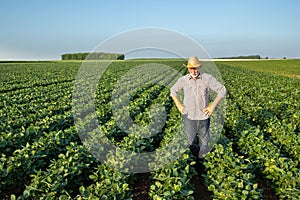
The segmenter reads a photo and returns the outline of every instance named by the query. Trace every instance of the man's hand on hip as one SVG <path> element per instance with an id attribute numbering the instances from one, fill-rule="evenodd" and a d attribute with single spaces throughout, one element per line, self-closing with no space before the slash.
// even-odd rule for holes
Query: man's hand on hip
<path id="1" fill-rule="evenodd" d="M 177 107 L 178 109 L 181 113 L 182 114 L 184 115 L 187 114 L 185 107 L 183 104 L 178 104 Z"/>

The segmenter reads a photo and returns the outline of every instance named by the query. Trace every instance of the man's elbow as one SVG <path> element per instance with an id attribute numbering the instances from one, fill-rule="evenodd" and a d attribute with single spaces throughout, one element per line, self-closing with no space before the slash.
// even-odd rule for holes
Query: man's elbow
<path id="1" fill-rule="evenodd" d="M 224 86 L 221 91 L 218 95 L 219 96 L 222 98 L 226 98 L 225 97 L 227 93 L 227 90 L 225 86 Z"/>

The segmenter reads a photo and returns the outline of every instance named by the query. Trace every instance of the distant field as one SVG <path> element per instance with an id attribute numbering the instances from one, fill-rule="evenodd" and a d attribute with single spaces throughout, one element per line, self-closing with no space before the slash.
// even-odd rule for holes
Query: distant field
<path id="1" fill-rule="evenodd" d="M 293 60 L 258 60 L 244 61 L 246 60 L 241 61 L 237 60 L 238 61 L 217 61 L 216 63 L 246 68 L 256 70 L 256 71 L 269 72 L 274 74 L 278 74 L 287 76 L 300 78 L 300 59 L 297 59 Z"/>

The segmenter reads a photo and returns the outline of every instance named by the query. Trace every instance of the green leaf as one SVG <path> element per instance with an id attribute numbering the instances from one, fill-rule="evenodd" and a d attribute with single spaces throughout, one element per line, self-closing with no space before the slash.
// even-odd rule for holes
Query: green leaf
<path id="1" fill-rule="evenodd" d="M 258 184 L 256 182 L 253 186 L 254 191 L 258 186 Z"/>
<path id="2" fill-rule="evenodd" d="M 84 197 L 87 198 L 89 197 L 89 191 L 87 189 L 86 190 L 84 186 L 81 186 L 79 189 L 80 194 Z"/>
<path id="3" fill-rule="evenodd" d="M 172 196 L 171 195 L 170 191 L 167 191 L 162 194 L 166 197 Z"/>
<path id="4" fill-rule="evenodd" d="M 209 185 L 208 188 L 209 191 L 214 191 L 216 189 L 214 185 Z"/>
<path id="5" fill-rule="evenodd" d="M 238 184 L 238 188 L 243 188 L 244 187 L 243 182 L 239 182 Z"/>
<path id="6" fill-rule="evenodd" d="M 156 181 L 155 184 L 158 188 L 162 188 L 162 184 L 158 181 Z"/>
<path id="7" fill-rule="evenodd" d="M 47 181 L 47 182 L 51 183 L 52 181 L 51 177 L 49 176 L 48 175 L 46 179 Z"/>
<path id="8" fill-rule="evenodd" d="M 59 200 L 65 200 L 69 199 L 67 195 L 61 195 L 59 198 Z"/>
<path id="9" fill-rule="evenodd" d="M 95 175 L 89 175 L 89 178 L 93 180 L 96 180 L 98 177 Z"/>

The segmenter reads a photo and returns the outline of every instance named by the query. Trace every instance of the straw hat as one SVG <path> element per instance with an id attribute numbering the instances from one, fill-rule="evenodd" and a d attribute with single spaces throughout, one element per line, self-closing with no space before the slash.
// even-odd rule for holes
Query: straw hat
<path id="1" fill-rule="evenodd" d="M 196 56 L 193 56 L 189 58 L 188 61 L 187 66 L 186 64 L 182 64 L 186 67 L 189 68 L 196 68 L 201 66 L 203 64 L 201 64 Z"/>

